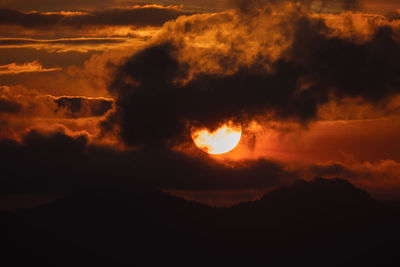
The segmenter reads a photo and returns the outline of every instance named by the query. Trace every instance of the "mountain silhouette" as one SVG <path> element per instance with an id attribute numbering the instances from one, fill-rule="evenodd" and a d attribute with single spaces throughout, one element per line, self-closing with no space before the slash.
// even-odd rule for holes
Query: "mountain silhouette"
<path id="1" fill-rule="evenodd" d="M 298 223 L 299 220 L 309 220 L 312 218 L 320 222 L 323 221 L 340 220 L 342 217 L 367 216 L 381 212 L 382 208 L 381 204 L 366 192 L 355 187 L 347 181 L 342 179 L 330 179 L 316 178 L 310 182 L 299 180 L 290 186 L 281 188 L 263 196 L 262 199 L 254 202 L 241 203 L 231 209 L 236 213 L 247 213 L 246 220 L 250 218 L 257 221 L 264 220 L 264 221 L 285 220 Z"/>
<path id="2" fill-rule="evenodd" d="M 164 192 L 141 186 L 121 186 L 115 185 L 101 186 L 85 190 L 36 208 L 0 213 L 1 234 L 4 247 L 1 266 L 20 266 L 39 263 L 43 266 L 106 266 L 172 264 L 180 266 L 214 266 L 227 264 L 262 265 L 268 264 L 272 266 L 307 264 L 311 266 L 342 265 L 347 266 L 370 263 L 384 265 L 397 259 L 398 242 L 400 235 L 397 229 L 400 221 L 399 210 L 378 201 L 345 180 L 317 178 L 310 182 L 300 181 L 267 194 L 257 201 L 242 203 L 230 208 L 214 208 L 194 202 L 187 201 Z"/>

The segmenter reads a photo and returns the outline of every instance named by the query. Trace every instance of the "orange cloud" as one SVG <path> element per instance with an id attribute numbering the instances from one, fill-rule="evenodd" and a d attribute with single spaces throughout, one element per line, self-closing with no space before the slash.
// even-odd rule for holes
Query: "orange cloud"
<path id="1" fill-rule="evenodd" d="M 61 131 L 72 136 L 83 134 L 93 137 L 99 135 L 99 131 L 98 124 L 113 107 L 113 100 L 108 98 L 98 97 L 98 98 L 78 96 L 67 96 L 57 97 L 49 95 L 44 95 L 37 91 L 19 86 L 7 87 L 9 86 L 0 86 L 0 139 L 5 138 L 9 138 L 19 140 L 21 135 L 33 129 L 43 132 Z"/>
<path id="2" fill-rule="evenodd" d="M 395 0 L 359 0 L 361 8 L 365 11 L 368 12 L 377 12 L 390 15 L 395 13 L 400 7 L 400 5 L 399 1 Z"/>
<path id="3" fill-rule="evenodd" d="M 327 178 L 338 178 L 338 177 L 349 180 L 353 184 L 367 191 L 379 199 L 399 199 L 400 185 L 400 162 L 398 161 L 386 159 L 388 160 L 366 161 L 357 161 L 353 160 L 343 161 L 329 161 L 324 163 L 310 164 L 293 164 L 288 168 L 297 173 L 306 180 L 311 180 L 318 175 Z"/>
<path id="4" fill-rule="evenodd" d="M 60 53 L 71 51 L 75 51 L 83 53 L 90 51 L 101 51 L 125 47 L 132 47 L 136 43 L 143 41 L 143 39 L 138 39 L 134 37 L 126 38 L 117 38 L 113 37 L 109 38 L 88 38 L 78 37 L 76 38 L 71 38 L 49 39 L 47 40 L 43 39 L 21 38 L 0 38 L 0 48 L 30 48 L 46 50 L 51 52 Z"/>
<path id="5" fill-rule="evenodd" d="M 60 68 L 45 68 L 37 61 L 33 61 L 31 62 L 27 62 L 23 64 L 11 63 L 12 64 L 2 65 L 0 67 L 0 75 L 11 74 L 29 73 L 38 72 L 48 72 L 59 71 L 62 69 Z"/>

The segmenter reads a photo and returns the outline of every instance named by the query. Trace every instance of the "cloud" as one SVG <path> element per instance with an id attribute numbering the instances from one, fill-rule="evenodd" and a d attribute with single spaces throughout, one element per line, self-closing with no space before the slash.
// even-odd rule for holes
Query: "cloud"
<path id="1" fill-rule="evenodd" d="M 9 112 L 19 112 L 19 116 L 24 117 L 48 117 L 50 118 L 61 117 L 79 118 L 97 116 L 104 116 L 113 106 L 113 100 L 109 98 L 98 97 L 68 96 L 64 96 L 58 97 L 50 95 L 44 95 L 34 90 L 27 90 L 23 88 L 11 88 L 3 85 L 0 89 L 0 97 L 3 101 L 1 110 Z"/>
<path id="2" fill-rule="evenodd" d="M 139 150 L 119 150 L 106 146 L 91 143 L 86 135 L 70 136 L 62 132 L 46 132 L 31 131 L 26 133 L 19 142 L 4 138 L 0 140 L 0 159 L 3 164 L 0 168 L 0 195 L 25 194 L 60 194 L 73 192 L 88 187 L 95 187 L 102 184 L 144 185 L 169 191 L 207 202 L 219 192 L 229 195 L 234 194 L 228 202 L 232 204 L 240 200 L 252 199 L 279 186 L 285 185 L 299 179 L 313 180 L 317 175 L 329 178 L 341 177 L 379 197 L 396 198 L 400 188 L 398 184 L 399 163 L 392 160 L 384 160 L 376 162 L 350 162 L 302 163 L 289 164 L 265 159 L 242 161 L 234 163 L 217 161 L 203 153 L 192 155 L 159 148 Z"/>
<path id="3" fill-rule="evenodd" d="M 44 95 L 37 91 L 19 87 L 0 86 L 0 139 L 5 138 L 16 140 L 20 140 L 25 133 L 33 129 L 39 130 L 45 132 L 63 131 L 67 134 L 72 136 L 84 134 L 91 138 L 98 135 L 98 123 L 113 107 L 113 100 L 109 98 L 98 97 L 68 96 L 57 97 L 50 95 Z"/>
<path id="4" fill-rule="evenodd" d="M 17 113 L 21 111 L 21 106 L 20 104 L 9 100 L 4 98 L 0 98 L 0 114 L 3 113 Z"/>
<path id="5" fill-rule="evenodd" d="M 67 96 L 69 97 L 55 97 L 54 100 L 57 106 L 55 113 L 63 113 L 69 117 L 81 117 L 100 116 L 104 116 L 107 111 L 111 110 L 113 105 L 113 101 L 109 99 L 101 98 L 74 97 Z"/>
<path id="6" fill-rule="evenodd" d="M 253 121 L 285 123 L 306 127 L 321 118 L 321 107 L 345 101 L 364 104 L 374 114 L 376 110 L 383 117 L 394 110 L 385 108 L 400 92 L 398 22 L 381 16 L 372 18 L 351 12 L 340 14 L 311 14 L 295 5 L 285 4 L 252 10 L 252 17 L 237 11 L 182 16 L 165 24 L 160 35 L 146 47 L 130 52 L 130 56 L 114 54 L 94 55 L 85 68 L 88 72 L 81 73 L 80 68 L 67 68 L 72 77 L 79 75 L 88 76 L 97 81 L 111 73 L 112 79 L 108 87 L 115 100 L 77 96 L 57 96 L 23 92 L 2 92 L 1 97 L 4 107 L 0 123 L 4 131 L 14 129 L 18 138 L 11 138 L 11 133 L 1 133 L 0 153 L 3 164 L 0 188 L 1 194 L 18 193 L 73 191 L 85 186 L 91 186 L 100 183 L 145 183 L 159 188 L 184 191 L 243 190 L 268 189 L 307 175 L 343 176 L 349 179 L 362 173 L 374 175 L 374 183 L 379 184 L 377 177 L 383 173 L 338 162 L 293 168 L 283 163 L 269 159 L 238 160 L 234 162 L 216 160 L 195 150 L 190 139 L 191 127 L 205 127 L 214 128 L 225 121 L 232 120 L 243 124 L 244 132 Z M 125 149 L 120 150 L 99 145 L 95 129 L 99 120 L 81 120 L 95 116 L 100 118 L 105 115 L 110 115 L 102 122 L 103 130 L 117 130 Z M 79 17 L 84 25 L 99 23 L 92 17 L 106 12 L 96 11 L 74 15 L 30 13 L 47 17 L 36 26 L 43 27 L 52 16 L 64 16 L 62 23 L 75 27 Z M 190 144 L 188 151 L 180 152 L 173 150 L 187 140 Z M 362 110 L 360 117 L 337 116 L 341 118 L 364 118 L 369 111 Z M 34 121 L 34 125 L 25 125 L 28 119 Z M 110 11 L 110 19 L 119 12 Z M 116 26 L 125 21 L 121 20 L 113 22 Z M 334 116 L 323 110 L 326 117 Z M 365 181 L 371 177 L 360 175 Z M 367 31 L 361 25 L 369 25 Z M 354 144 L 353 139 L 345 141 Z"/>
<path id="7" fill-rule="evenodd" d="M 52 0 L 39 0 L 35 1 L 27 0 L 0 0 L 0 6 L 2 7 L 23 10 L 38 10 L 42 11 L 57 10 L 95 10 L 107 8 L 123 7 L 135 5 L 158 4 L 183 5 L 186 8 L 192 10 L 194 9 L 204 11 L 213 11 L 223 9 L 226 0 L 171 0 L 165 1 L 155 0 L 151 1 L 131 0 L 72 0 L 68 1 Z"/>
<path id="8" fill-rule="evenodd" d="M 25 12 L 4 8 L 0 9 L 0 25 L 19 26 L 26 28 L 40 28 L 69 27 L 80 28 L 88 26 L 139 26 L 161 26 L 167 21 L 175 19 L 180 16 L 194 14 L 191 12 L 184 11 L 177 7 L 173 6 L 166 6 L 150 5 L 148 6 L 136 6 L 128 8 L 112 9 L 107 9 L 100 11 L 95 11 L 87 13 L 77 13 L 53 12 L 49 13 L 31 12 Z"/>
<path id="9" fill-rule="evenodd" d="M 333 121 L 344 120 L 348 121 L 357 120 L 386 119 L 400 116 L 400 96 L 396 95 L 386 101 L 380 105 L 376 105 L 369 103 L 367 103 L 361 99 L 353 98 L 345 98 L 338 100 L 333 100 L 328 103 L 323 105 L 319 107 L 318 115 L 319 121 Z"/>
<path id="10" fill-rule="evenodd" d="M 371 40 L 361 44 L 357 44 L 345 39 L 339 38 L 328 38 L 318 32 L 327 30 L 324 25 L 319 25 L 307 20 L 301 20 L 298 24 L 297 34 L 291 50 L 292 63 L 306 75 L 310 75 L 318 87 L 315 88 L 314 94 L 324 90 L 324 93 L 332 93 L 337 97 L 342 98 L 346 96 L 355 97 L 361 97 L 368 101 L 376 102 L 384 98 L 397 93 L 400 87 L 400 80 L 396 72 L 399 67 L 398 60 L 400 57 L 399 49 L 400 45 L 394 38 L 393 29 L 387 26 L 378 28 L 374 34 Z M 325 88 L 317 88 L 322 86 Z"/>
<path id="11" fill-rule="evenodd" d="M 242 163 L 236 167 L 220 164 L 202 154 L 197 157 L 191 157 L 181 153 L 165 150 L 120 151 L 96 145 L 90 145 L 87 137 L 83 135 L 72 137 L 60 132 L 43 134 L 36 131 L 32 131 L 25 134 L 20 142 L 4 139 L 0 140 L 0 158 L 2 162 L 0 184 L 0 194 L 27 193 L 60 193 L 78 190 L 86 186 L 93 186 L 104 183 L 146 184 L 153 187 L 169 189 L 202 190 L 238 189 L 247 188 L 266 188 L 284 183 L 293 179 L 293 175 L 284 170 L 280 163 L 263 160 Z M 20 169 L 16 166 L 25 166 Z"/>
<path id="12" fill-rule="evenodd" d="M 359 0 L 338 0 L 334 1 L 324 0 L 299 0 L 295 1 L 289 0 L 228 0 L 229 6 L 237 8 L 240 12 L 249 14 L 252 13 L 258 9 L 262 9 L 268 6 L 272 8 L 279 3 L 301 3 L 302 6 L 307 8 L 312 11 L 321 12 L 340 12 L 344 10 L 354 10 L 359 8 Z"/>
<path id="13" fill-rule="evenodd" d="M 395 13 L 400 6 L 399 2 L 396 0 L 382 0 L 378 1 L 374 0 L 360 0 L 360 5 L 363 10 L 371 12 L 387 14 L 393 15 L 397 15 Z"/>
<path id="14" fill-rule="evenodd" d="M 116 4 L 116 0 L 71 0 L 67 2 L 58 0 L 39 0 L 35 1 L 25 0 L 0 0 L 0 6 L 2 7 L 18 9 L 23 10 L 43 10 L 47 11 L 52 10 L 58 10 L 86 8 L 90 7 L 95 8 L 100 6 L 102 7 L 111 5 Z"/>
<path id="15" fill-rule="evenodd" d="M 66 38 L 47 40 L 42 39 L 20 38 L 0 38 L 0 48 L 29 48 L 42 49 L 59 52 L 76 51 L 86 52 L 90 50 L 105 50 L 115 48 L 120 48 L 124 46 L 131 46 L 133 41 L 138 41 L 134 38 L 114 38 Z"/>
<path id="16" fill-rule="evenodd" d="M 381 26 L 377 25 L 372 35 L 362 41 L 350 39 L 337 33 L 325 23 L 323 18 L 315 17 L 294 8 L 289 9 L 285 6 L 286 17 L 257 10 L 254 17 L 250 18 L 234 14 L 196 16 L 170 23 L 165 26 L 170 35 L 136 53 L 121 66 L 110 88 L 110 92 L 116 95 L 117 113 L 112 118 L 118 120 L 122 139 L 129 145 L 147 145 L 164 144 L 177 140 L 190 139 L 190 130 L 192 126 L 214 128 L 225 121 L 231 120 L 246 124 L 259 117 L 283 121 L 294 121 L 304 125 L 317 120 L 319 107 L 335 99 L 356 98 L 374 105 L 380 105 L 393 96 L 400 93 L 400 77 L 398 73 L 400 66 L 400 44 L 396 39 L 395 28 L 387 25 Z M 260 21 L 266 24 L 279 25 L 273 34 L 278 31 L 276 40 L 282 40 L 280 51 L 272 58 L 269 52 L 275 48 L 270 47 L 262 29 L 264 25 L 254 23 Z M 218 36 L 213 45 L 199 48 L 191 44 L 191 37 L 196 36 Z M 238 23 L 237 31 L 242 34 L 237 37 L 235 31 L 226 37 L 214 32 L 215 28 L 230 29 L 232 23 Z M 200 66 L 193 62 L 202 57 L 211 64 L 217 67 Z M 218 44 L 230 43 L 226 49 L 218 49 Z M 255 55 L 252 59 L 241 56 L 249 52 Z M 244 22 L 255 26 L 251 27 L 242 26 Z"/>
<path id="17" fill-rule="evenodd" d="M 56 68 L 60 67 L 64 71 L 44 72 L 31 72 L 21 73 L 17 75 L 3 75 L 1 79 L 1 84 L 13 87 L 23 86 L 28 89 L 39 90 L 43 94 L 58 96 L 77 96 L 100 97 L 111 97 L 107 90 L 107 85 L 114 70 L 113 66 L 120 65 L 123 60 L 130 54 L 135 47 L 142 44 L 130 43 L 123 47 L 107 49 L 111 46 L 107 46 L 106 50 L 102 52 L 94 50 L 90 50 L 84 53 L 77 52 L 90 47 L 77 46 L 76 48 L 69 46 L 59 47 L 61 50 L 54 51 L 46 49 L 37 50 L 33 48 L 5 49 L 0 49 L 0 63 L 7 64 L 13 60 L 18 64 L 21 64 L 27 60 L 32 61 L 38 61 L 47 68 Z M 68 50 L 68 52 L 63 51 Z"/>
<path id="18" fill-rule="evenodd" d="M 358 187 L 362 188 L 380 199 L 399 199 L 399 190 L 400 190 L 398 178 L 400 174 L 400 163 L 393 160 L 378 160 L 380 161 L 370 162 L 369 161 L 363 162 L 354 161 L 344 162 L 331 162 L 316 164 L 311 164 L 307 166 L 302 170 L 299 167 L 298 175 L 311 179 L 316 176 L 321 176 L 329 178 L 342 177 Z"/>
<path id="19" fill-rule="evenodd" d="M 0 75 L 13 74 L 27 73 L 42 72 L 48 72 L 59 71 L 62 69 L 58 68 L 43 68 L 43 66 L 37 61 L 33 61 L 31 62 L 27 62 L 23 64 L 12 63 L 10 64 L 4 65 L 0 65 Z"/>

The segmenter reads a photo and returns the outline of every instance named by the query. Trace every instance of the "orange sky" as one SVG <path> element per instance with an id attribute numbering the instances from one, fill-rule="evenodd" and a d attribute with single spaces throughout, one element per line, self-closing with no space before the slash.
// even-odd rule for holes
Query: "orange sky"
<path id="1" fill-rule="evenodd" d="M 233 75 L 245 67 L 253 66 L 262 57 L 263 67 L 267 73 L 274 73 L 276 62 L 297 57 L 289 52 L 298 38 L 293 22 L 299 17 L 320 18 L 327 28 L 321 28 L 321 34 L 330 40 L 336 38 L 361 46 L 372 43 L 379 29 L 389 27 L 392 31 L 393 45 L 400 45 L 400 21 L 396 15 L 400 13 L 400 3 L 395 0 L 376 1 L 362 0 L 356 9 L 329 12 L 329 7 L 319 13 L 293 4 L 283 3 L 250 16 L 227 1 L 67 1 L 19 1 L 3 0 L 0 4 L 0 83 L 0 138 L 20 140 L 23 134 L 33 129 L 43 132 L 62 131 L 70 136 L 87 135 L 91 144 L 111 145 L 119 148 L 131 145 L 117 133 L 123 126 L 117 125 L 112 133 L 104 133 L 101 123 L 113 113 L 120 114 L 118 103 L 124 102 L 122 93 L 111 89 L 110 84 L 114 84 L 120 67 L 133 55 L 142 49 L 168 41 L 179 45 L 176 51 L 178 62 L 185 66 L 186 73 L 172 82 L 184 86 L 204 75 L 215 75 L 221 77 Z M 244 126 L 254 119 L 257 127 L 244 129 L 244 135 L 237 149 L 223 156 L 223 161 L 236 161 L 262 159 L 273 160 L 287 164 L 287 169 L 300 171 L 305 178 L 313 174 L 307 166 L 325 166 L 335 163 L 360 176 L 369 171 L 373 177 L 364 181 L 359 176 L 354 182 L 380 194 L 386 190 L 392 194 L 393 188 L 400 185 L 398 178 L 400 167 L 400 118 L 400 88 L 394 88 L 387 97 L 371 101 L 375 93 L 361 100 L 357 94 L 338 99 L 334 97 L 317 105 L 316 115 L 305 124 L 292 118 L 271 118 L 280 106 L 242 121 Z M 300 90 L 307 90 L 318 82 L 304 74 L 298 81 Z M 309 67 L 300 57 L 296 64 Z M 307 41 L 309 37 L 305 31 L 301 36 Z M 125 77 L 128 85 L 136 83 Z M 257 8 L 265 8 L 258 0 Z M 336 174 L 352 179 L 342 172 Z M 399 65 L 389 66 L 391 70 Z M 331 67 L 320 65 L 322 69 Z M 314 6 L 321 3 L 314 1 Z"/>

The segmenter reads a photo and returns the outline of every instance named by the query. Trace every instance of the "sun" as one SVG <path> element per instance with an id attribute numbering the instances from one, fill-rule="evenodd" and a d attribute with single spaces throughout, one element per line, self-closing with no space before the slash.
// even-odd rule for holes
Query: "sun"
<path id="1" fill-rule="evenodd" d="M 242 130 L 240 124 L 239 126 L 235 125 L 231 122 L 230 122 L 223 125 L 215 131 L 211 132 L 206 129 L 197 129 L 192 131 L 192 138 L 195 145 L 202 150 L 210 154 L 214 154 L 214 155 L 227 153 L 232 150 L 237 146 L 240 141 L 242 134 Z"/>

